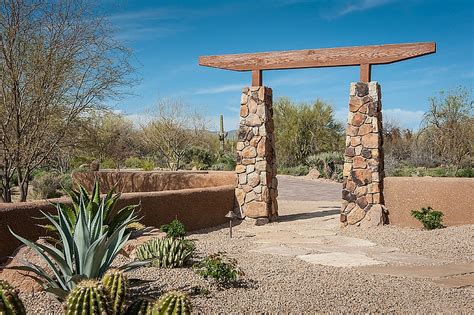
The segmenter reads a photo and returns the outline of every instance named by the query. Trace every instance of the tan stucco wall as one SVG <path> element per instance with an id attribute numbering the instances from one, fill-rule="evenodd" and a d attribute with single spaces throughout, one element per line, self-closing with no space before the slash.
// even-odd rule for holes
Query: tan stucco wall
<path id="1" fill-rule="evenodd" d="M 141 221 L 144 225 L 158 227 L 177 218 L 183 223 L 188 231 L 216 226 L 229 221 L 224 216 L 234 208 L 234 184 L 225 186 L 187 189 L 169 191 L 123 193 L 118 201 L 117 209 L 132 204 L 141 204 L 140 216 L 144 216 Z M 68 199 L 62 198 L 45 201 L 39 201 L 9 204 L 0 204 L 0 262 L 5 260 L 20 244 L 8 231 L 8 226 L 16 233 L 31 240 L 35 240 L 45 235 L 44 230 L 37 225 L 45 222 L 33 218 L 42 217 L 40 211 L 53 211 L 54 207 L 49 202 L 56 202 L 69 203 Z"/>
<path id="2" fill-rule="evenodd" d="M 389 213 L 388 218 L 390 224 L 409 227 L 421 227 L 420 223 L 410 215 L 411 210 L 429 206 L 444 213 L 443 223 L 447 226 L 470 224 L 474 224 L 474 178 L 454 178 L 432 177 L 386 177 L 384 180 L 384 195 L 385 205 L 388 209 Z"/>
<path id="3" fill-rule="evenodd" d="M 211 187 L 230 185 L 236 185 L 236 177 L 235 172 L 219 171 L 179 171 L 175 172 L 157 171 L 99 171 L 97 172 L 78 172 L 73 174 L 73 182 L 82 184 L 87 190 L 91 190 L 96 178 L 100 180 L 102 193 L 106 193 L 110 189 L 117 183 L 117 192 L 145 192 L 174 190 Z"/>

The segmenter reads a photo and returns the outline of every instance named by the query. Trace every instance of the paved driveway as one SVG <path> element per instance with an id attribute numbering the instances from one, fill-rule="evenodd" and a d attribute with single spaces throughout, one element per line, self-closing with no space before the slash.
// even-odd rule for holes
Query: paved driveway
<path id="1" fill-rule="evenodd" d="M 306 179 L 303 177 L 297 177 L 285 175 L 278 175 L 278 194 L 279 192 L 278 200 L 287 200 L 310 201 L 340 201 L 341 199 L 342 184 L 323 180 L 314 180 Z"/>

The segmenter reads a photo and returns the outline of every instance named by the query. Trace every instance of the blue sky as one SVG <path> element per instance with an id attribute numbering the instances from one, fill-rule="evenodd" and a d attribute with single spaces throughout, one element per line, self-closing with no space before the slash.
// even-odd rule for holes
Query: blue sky
<path id="1" fill-rule="evenodd" d="M 474 83 L 474 1 L 368 0 L 262 0 L 194 1 L 111 0 L 100 3 L 101 9 L 116 29 L 115 36 L 134 51 L 133 63 L 142 82 L 126 91 L 134 94 L 112 103 L 114 107 L 136 121 L 147 119 L 146 111 L 161 98 L 180 99 L 209 119 L 211 129 L 217 128 L 218 115 L 224 114 L 227 129 L 235 129 L 238 123 L 240 92 L 242 87 L 250 85 L 250 73 L 236 72 L 198 66 L 198 56 L 221 54 L 397 43 L 434 41 L 438 44 L 436 54 L 392 64 L 373 67 L 372 78 L 381 84 L 384 117 L 396 121 L 404 127 L 418 128 L 423 112 L 429 107 L 428 98 L 443 89 L 451 89 L 461 85 L 473 90 Z M 350 82 L 357 81 L 359 74 L 357 67 L 273 71 L 264 72 L 264 84 L 273 88 L 274 99 L 285 95 L 298 102 L 310 102 L 319 98 L 333 105 L 337 118 L 344 121 L 348 110 L 348 92 Z"/>

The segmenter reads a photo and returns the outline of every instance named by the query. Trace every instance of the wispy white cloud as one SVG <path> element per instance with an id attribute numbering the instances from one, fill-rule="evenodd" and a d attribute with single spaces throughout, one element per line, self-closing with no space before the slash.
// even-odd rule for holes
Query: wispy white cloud
<path id="1" fill-rule="evenodd" d="M 246 86 L 247 85 L 243 83 L 241 84 L 229 84 L 213 87 L 207 88 L 203 88 L 195 90 L 193 94 L 197 95 L 204 94 L 217 94 L 229 92 L 241 91 L 242 88 Z"/>
<path id="2" fill-rule="evenodd" d="M 387 109 L 383 109 L 382 112 L 384 120 L 388 120 L 397 122 L 402 128 L 418 129 L 423 119 L 424 111 L 418 110 L 414 111 L 398 108 Z"/>
<path id="3" fill-rule="evenodd" d="M 338 5 L 332 8 L 326 9 L 322 16 L 327 19 L 333 19 L 337 18 L 356 12 L 365 11 L 391 3 L 398 0 L 356 0 L 354 1 L 346 1 L 341 3 L 340 1 L 335 1 Z"/>

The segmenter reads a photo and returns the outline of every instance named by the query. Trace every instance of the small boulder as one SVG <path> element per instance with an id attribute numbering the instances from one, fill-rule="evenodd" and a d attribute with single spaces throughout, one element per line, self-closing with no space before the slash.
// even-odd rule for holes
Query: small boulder
<path id="1" fill-rule="evenodd" d="M 309 172 L 306 176 L 306 178 L 313 180 L 314 180 L 318 179 L 321 175 L 319 171 L 318 170 L 313 168 Z"/>

